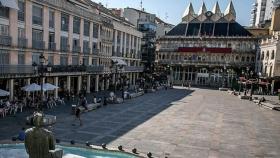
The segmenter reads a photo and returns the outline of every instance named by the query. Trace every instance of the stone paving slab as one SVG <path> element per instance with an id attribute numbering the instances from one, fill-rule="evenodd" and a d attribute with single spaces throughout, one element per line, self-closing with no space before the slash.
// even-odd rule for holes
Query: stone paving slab
<path id="1" fill-rule="evenodd" d="M 71 106 L 63 106 L 57 107 L 56 111 L 47 111 L 48 114 L 57 114 L 58 123 L 50 129 L 55 132 L 56 137 L 62 140 L 67 141 L 74 140 L 83 144 L 87 141 L 97 145 L 105 143 L 113 147 L 123 145 L 125 150 L 136 148 L 143 153 L 152 152 L 155 157 L 184 158 L 246 158 L 261 157 L 280 158 L 280 113 L 276 111 L 271 111 L 266 109 L 260 108 L 250 101 L 240 100 L 238 98 L 217 90 L 197 89 L 190 91 L 178 87 L 171 90 L 147 94 L 141 97 L 130 100 L 126 100 L 124 104 L 114 105 L 110 105 L 88 113 L 82 114 L 83 126 L 72 126 L 74 116 L 70 114 Z M 9 139 L 24 125 L 22 118 L 25 114 L 20 114 L 19 116 L 0 119 L 0 140 Z"/>

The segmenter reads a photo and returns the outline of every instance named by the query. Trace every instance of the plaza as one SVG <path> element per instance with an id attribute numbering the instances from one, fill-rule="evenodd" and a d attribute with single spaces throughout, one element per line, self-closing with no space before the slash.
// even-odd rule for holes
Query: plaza
<path id="1" fill-rule="evenodd" d="M 280 131 L 279 112 L 260 108 L 252 102 L 241 100 L 227 93 L 209 89 L 202 89 L 194 88 L 190 90 L 176 86 L 175 89 L 157 91 L 156 93 L 148 93 L 141 97 L 126 101 L 122 104 L 113 105 L 111 104 L 91 112 L 82 114 L 83 126 L 72 126 L 74 116 L 70 114 L 71 109 L 71 105 L 62 105 L 51 111 L 46 111 L 47 114 L 55 114 L 57 117 L 57 122 L 54 126 L 50 128 L 54 133 L 57 139 L 70 144 L 70 140 L 74 140 L 78 143 L 83 144 L 88 141 L 96 145 L 100 145 L 105 142 L 110 147 L 115 147 L 122 145 L 124 149 L 131 151 L 132 148 L 137 148 L 140 153 L 152 152 L 155 157 L 166 157 L 175 158 L 196 157 L 200 158 L 209 157 L 219 157 L 223 158 L 228 157 L 280 157 Z M 16 135 L 19 129 L 25 125 L 23 113 L 13 117 L 9 117 L 1 119 L 0 136 L 1 141 L 10 140 L 12 136 Z"/>

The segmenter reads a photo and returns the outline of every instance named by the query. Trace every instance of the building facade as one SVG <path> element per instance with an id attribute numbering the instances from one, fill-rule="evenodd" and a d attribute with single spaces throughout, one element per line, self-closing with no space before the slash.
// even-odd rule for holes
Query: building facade
<path id="1" fill-rule="evenodd" d="M 259 27 L 263 27 L 266 21 L 270 21 L 273 13 L 273 9 L 280 4 L 280 1 L 278 0 L 256 0 L 256 2 L 252 5 L 250 25 L 252 26 Z"/>
<path id="2" fill-rule="evenodd" d="M 50 63 L 52 66 L 52 71 L 45 74 L 44 82 L 48 82 L 60 87 L 60 89 L 54 92 L 56 98 L 60 92 L 71 91 L 76 94 L 82 91 L 86 91 L 88 93 L 108 89 L 110 84 L 114 84 L 111 66 L 114 38 L 114 25 L 112 19 L 100 15 L 101 9 L 99 9 L 98 4 L 85 0 L 12 0 L 16 6 L 0 6 L 0 88 L 11 92 L 11 98 L 21 92 L 20 88 L 27 84 L 34 83 L 39 83 L 38 76 L 34 74 L 32 66 L 33 62 L 39 64 L 39 57 L 42 53 L 46 60 L 46 64 Z M 128 65 L 122 73 L 141 73 L 141 66 L 132 68 Z M 125 34 L 136 36 L 141 39 L 142 37 L 141 33 L 136 33 L 132 31 L 138 31 L 131 26 L 132 34 L 129 30 Z M 132 56 L 131 60 L 139 60 L 139 57 Z M 129 78 L 132 84 L 136 78 Z M 119 25 L 125 25 L 123 22 Z M 129 42 L 133 41 L 129 38 Z"/>
<path id="3" fill-rule="evenodd" d="M 237 75 L 239 74 L 248 67 L 252 70 L 254 67 L 258 39 L 253 37 L 249 32 L 236 22 L 236 13 L 232 2 L 230 2 L 223 15 L 221 11 L 218 3 L 216 3 L 212 11 L 207 11 L 205 4 L 202 5 L 198 14 L 195 13 L 192 4 L 190 3 L 185 12 L 182 19 L 182 22 L 176 26 L 162 38 L 158 39 L 157 44 L 157 50 L 156 61 L 159 72 L 163 72 L 167 69 L 170 69 L 169 81 L 174 84 L 183 84 L 189 82 L 196 85 L 203 86 L 209 86 L 218 87 L 227 84 L 227 86 L 231 86 Z"/>

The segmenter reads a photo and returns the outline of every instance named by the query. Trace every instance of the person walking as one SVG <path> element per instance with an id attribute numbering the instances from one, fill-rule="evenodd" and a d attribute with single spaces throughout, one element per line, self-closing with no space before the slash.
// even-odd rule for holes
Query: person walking
<path id="1" fill-rule="evenodd" d="M 71 125 L 75 126 L 76 119 L 77 120 L 79 120 L 80 124 L 80 126 L 82 126 L 81 113 L 81 111 L 79 107 L 76 107 L 75 114 L 75 119 L 73 124 Z"/>

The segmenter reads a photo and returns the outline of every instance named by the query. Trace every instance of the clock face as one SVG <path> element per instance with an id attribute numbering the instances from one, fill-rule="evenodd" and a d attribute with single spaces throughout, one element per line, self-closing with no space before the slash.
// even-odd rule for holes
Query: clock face
<path id="1" fill-rule="evenodd" d="M 209 17 L 211 17 L 213 15 L 211 11 L 207 11 L 209 12 L 206 12 L 206 16 Z"/>

